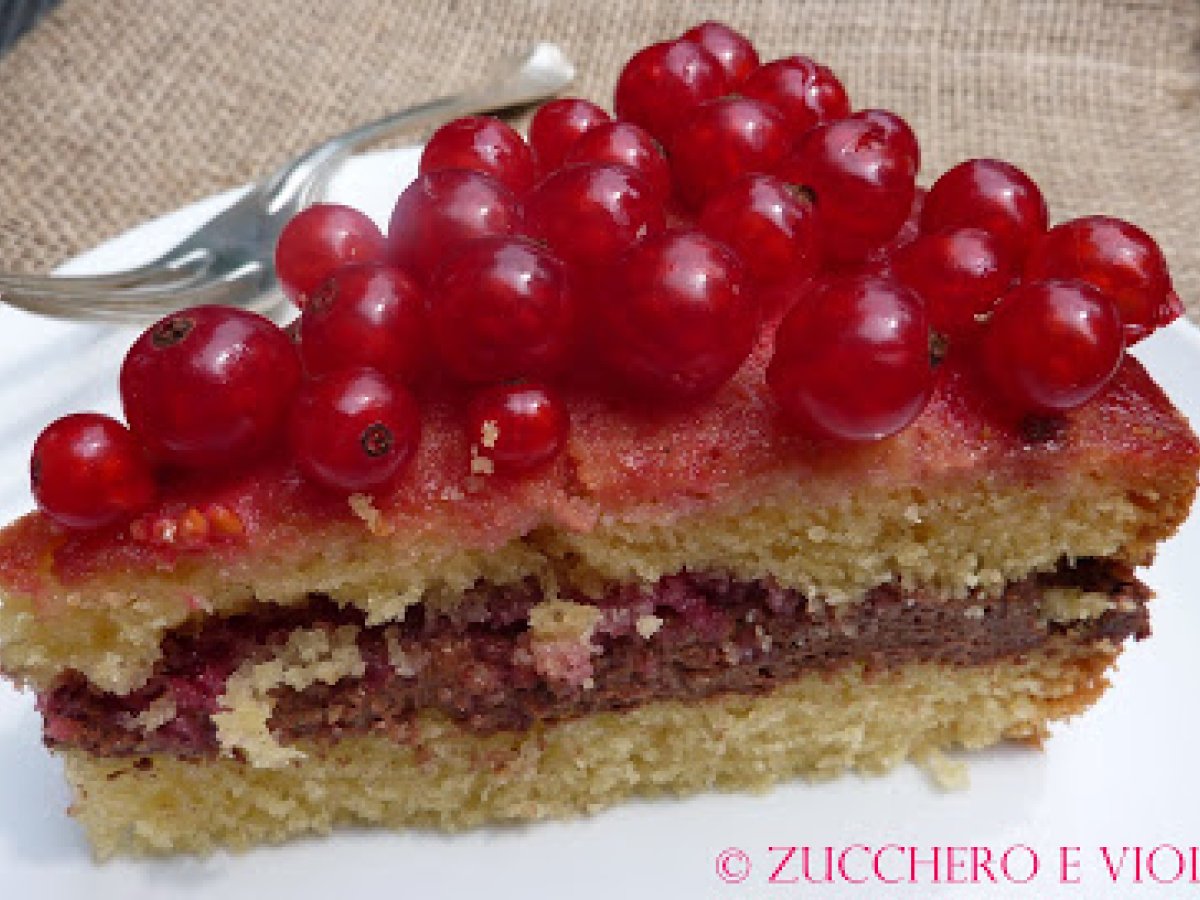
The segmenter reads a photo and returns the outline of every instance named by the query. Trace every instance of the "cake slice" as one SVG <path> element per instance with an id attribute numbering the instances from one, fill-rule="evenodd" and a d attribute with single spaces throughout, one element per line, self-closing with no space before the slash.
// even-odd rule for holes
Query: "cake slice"
<path id="1" fill-rule="evenodd" d="M 753 360 L 701 410 L 644 416 L 578 396 L 568 450 L 545 472 L 513 482 L 471 474 L 462 461 L 470 454 L 450 406 L 430 408 L 415 471 L 387 500 L 328 499 L 283 465 L 263 465 L 218 488 L 181 486 L 161 505 L 183 523 L 198 513 L 211 523 L 203 541 L 138 541 L 127 532 L 68 535 L 39 513 L 20 520 L 0 536 L 0 634 L 5 672 L 37 690 L 49 744 L 63 755 L 76 796 L 73 810 L 100 852 L 204 850 L 279 839 L 345 822 L 446 827 L 582 813 L 630 795 L 760 786 L 784 778 L 879 770 L 944 749 L 1043 738 L 1051 722 L 1081 711 L 1097 699 L 1124 640 L 1148 634 L 1147 592 L 1132 573 L 1185 518 L 1195 488 L 1198 447 L 1188 427 L 1135 360 L 1128 359 L 1102 396 L 1063 420 L 1055 434 L 1033 441 L 988 426 L 956 379 L 945 380 L 917 422 L 885 443 L 825 452 L 780 428 Z"/>
<path id="2" fill-rule="evenodd" d="M 895 113 L 851 110 L 833 73 L 799 56 L 759 66 L 752 45 L 726 27 L 709 23 L 634 56 L 617 82 L 617 122 L 582 100 L 543 108 L 531 129 L 533 147 L 496 120 L 459 119 L 430 140 L 418 178 L 398 199 L 386 239 L 362 213 L 330 204 L 304 210 L 280 235 L 277 274 L 302 315 L 291 335 L 246 311 L 202 306 L 167 316 L 137 339 L 121 371 L 125 424 L 85 413 L 50 424 L 33 447 L 31 473 L 38 510 L 0 531 L 0 668 L 37 695 L 46 744 L 65 760 L 77 817 L 100 855 L 236 849 L 348 824 L 447 828 L 585 814 L 627 797 L 760 787 L 791 778 L 869 772 L 1007 740 L 1040 743 L 1052 724 L 1094 704 L 1125 642 L 1149 636 L 1149 592 L 1135 574 L 1187 517 L 1197 486 L 1200 443 L 1127 347 L 1180 313 L 1160 251 L 1140 229 L 1096 216 L 1047 229 L 1046 207 L 1034 182 L 1007 162 L 968 160 L 919 193 L 916 137 Z"/>

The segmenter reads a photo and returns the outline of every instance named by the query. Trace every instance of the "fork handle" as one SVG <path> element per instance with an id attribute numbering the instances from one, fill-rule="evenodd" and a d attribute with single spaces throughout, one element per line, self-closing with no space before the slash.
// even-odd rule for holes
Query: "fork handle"
<path id="1" fill-rule="evenodd" d="M 531 104 L 554 96 L 573 80 L 576 70 L 555 44 L 539 42 L 517 57 L 500 64 L 482 86 L 456 95 L 413 106 L 364 124 L 313 148 L 293 163 L 266 179 L 259 188 L 269 212 L 283 202 L 295 202 L 298 192 L 304 202 L 309 202 L 323 190 L 335 166 L 358 149 L 394 132 L 439 124 L 457 117 L 487 111 L 498 111 Z"/>

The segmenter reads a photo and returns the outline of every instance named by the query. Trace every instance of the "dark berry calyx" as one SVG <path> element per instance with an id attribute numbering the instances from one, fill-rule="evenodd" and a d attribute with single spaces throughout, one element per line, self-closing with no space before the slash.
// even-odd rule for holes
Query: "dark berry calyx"
<path id="1" fill-rule="evenodd" d="M 151 332 L 151 343 L 155 348 L 162 349 L 176 345 L 185 339 L 195 326 L 195 320 L 185 315 L 172 316 L 156 325 Z"/>
<path id="2" fill-rule="evenodd" d="M 392 448 L 394 441 L 393 432 L 383 422 L 374 422 L 365 429 L 360 440 L 364 451 L 368 456 L 374 458 L 386 455 Z"/>

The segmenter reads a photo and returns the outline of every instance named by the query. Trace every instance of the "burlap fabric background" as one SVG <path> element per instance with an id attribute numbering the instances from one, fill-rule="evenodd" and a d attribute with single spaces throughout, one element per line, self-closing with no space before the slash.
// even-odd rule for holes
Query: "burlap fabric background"
<path id="1" fill-rule="evenodd" d="M 751 35 L 766 57 L 801 51 L 828 63 L 843 77 L 856 106 L 890 106 L 915 124 L 925 153 L 925 182 L 956 161 L 975 155 L 999 156 L 1024 167 L 1047 192 L 1055 219 L 1099 211 L 1130 218 L 1160 239 L 1193 317 L 1200 321 L 1200 8 L 1199 0 L 915 0 L 747 0 L 705 3 L 679 0 L 563 0 L 253 0 L 68 0 L 0 62 L 0 268 L 42 271 L 144 219 L 253 178 L 316 139 L 388 110 L 465 85 L 490 60 L 540 37 L 559 42 L 579 66 L 578 94 L 607 103 L 621 61 L 640 46 L 708 17 L 722 18 Z"/>

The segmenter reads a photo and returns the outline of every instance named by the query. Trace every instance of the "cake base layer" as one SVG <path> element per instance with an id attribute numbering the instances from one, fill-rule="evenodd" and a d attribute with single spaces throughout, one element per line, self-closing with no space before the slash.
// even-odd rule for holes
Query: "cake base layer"
<path id="1" fill-rule="evenodd" d="M 871 674 L 855 663 L 830 673 L 805 675 L 762 696 L 725 695 L 698 702 L 661 701 L 623 712 L 602 713 L 516 732 L 474 734 L 431 712 L 417 717 L 404 744 L 382 736 L 352 736 L 331 744 L 301 744 L 306 756 L 278 769 L 254 768 L 235 759 L 186 760 L 166 755 L 113 759 L 71 749 L 62 753 L 76 798 L 72 809 L 101 857 L 122 853 L 208 852 L 222 845 L 237 849 L 348 824 L 445 829 L 591 813 L 628 797 L 761 788 L 794 777 L 824 778 L 849 770 L 880 773 L 907 759 L 922 760 L 944 749 L 985 747 L 1005 739 L 1041 741 L 1050 723 L 1085 710 L 1106 688 L 1105 672 L 1120 652 L 1107 640 L 1083 643 L 1065 634 L 1022 656 L 977 666 L 916 663 Z"/>

